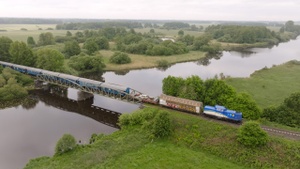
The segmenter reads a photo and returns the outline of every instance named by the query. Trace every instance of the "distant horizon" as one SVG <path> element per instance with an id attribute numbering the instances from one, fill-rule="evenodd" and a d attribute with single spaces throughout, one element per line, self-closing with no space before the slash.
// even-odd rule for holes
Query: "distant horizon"
<path id="1" fill-rule="evenodd" d="M 40 1 L 32 0 L 0 0 L 0 17 L 15 18 L 47 18 L 56 19 L 61 18 L 96 19 L 121 20 L 177 20 L 206 21 L 286 21 L 291 20 L 296 21 L 300 21 L 300 0 L 240 0 L 184 0 L 133 0 L 84 0 L 66 0 L 62 2 L 61 0 L 44 0 Z"/>
<path id="2" fill-rule="evenodd" d="M 190 21 L 209 22 L 286 22 L 290 20 L 287 20 L 203 20 L 185 19 L 129 19 L 131 18 L 127 19 L 123 18 L 124 19 L 117 19 L 93 18 L 55 18 L 48 17 L 50 18 L 44 17 L 45 18 L 39 17 L 4 17 L 0 16 L 0 18 L 15 19 L 32 19 L 51 20 L 101 20 L 105 21 L 116 20 L 127 21 L 125 20 L 132 21 Z M 300 22 L 300 20 L 291 20 L 292 21 L 296 22 Z"/>

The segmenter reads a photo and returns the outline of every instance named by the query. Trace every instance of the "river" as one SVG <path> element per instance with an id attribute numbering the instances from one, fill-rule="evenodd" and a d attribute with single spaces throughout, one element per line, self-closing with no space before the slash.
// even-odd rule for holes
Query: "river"
<path id="1" fill-rule="evenodd" d="M 41 91 L 33 95 L 36 101 L 33 105 L 27 106 L 21 106 L 0 110 L 0 131 L 1 135 L 0 144 L 0 168 L 11 169 L 22 168 L 30 159 L 42 156 L 53 156 L 55 145 L 57 141 L 63 134 L 68 133 L 73 135 L 76 139 L 82 143 L 88 143 L 90 137 L 92 133 L 103 133 L 108 134 L 118 130 L 116 127 L 117 116 L 96 109 L 91 107 L 92 105 L 122 113 L 127 113 L 137 109 L 139 105 L 135 105 L 95 95 L 94 99 L 78 102 L 70 100 L 76 98 L 77 91 L 69 88 L 64 97 L 59 97 L 46 91 Z M 286 62 L 295 59 L 300 60 L 300 38 L 269 48 L 255 48 L 245 52 L 223 52 L 221 57 L 213 58 L 209 60 L 201 60 L 193 62 L 181 63 L 175 64 L 165 70 L 155 68 L 138 70 L 134 70 L 123 73 L 124 75 L 117 74 L 113 72 L 106 72 L 103 76 L 107 82 L 115 83 L 130 87 L 138 91 L 154 96 L 159 96 L 162 92 L 162 80 L 169 75 L 176 76 L 180 76 L 184 78 L 193 75 L 197 75 L 204 79 L 211 78 L 220 73 L 233 77 L 248 77 L 252 73 L 257 70 Z"/>

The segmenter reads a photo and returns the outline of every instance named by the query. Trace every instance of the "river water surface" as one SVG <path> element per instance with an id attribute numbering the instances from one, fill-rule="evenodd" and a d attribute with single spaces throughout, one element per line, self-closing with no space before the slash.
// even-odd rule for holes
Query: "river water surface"
<path id="1" fill-rule="evenodd" d="M 31 106 L 21 106 L 0 110 L 0 131 L 1 135 L 0 144 L 0 168 L 9 169 L 23 168 L 29 159 L 35 158 L 41 156 L 53 156 L 55 145 L 57 141 L 63 134 L 67 133 L 71 134 L 79 141 L 83 143 L 87 143 L 92 133 L 103 133 L 108 134 L 117 130 L 116 122 L 118 116 L 103 112 L 90 107 L 94 105 L 122 113 L 126 113 L 138 109 L 138 105 L 135 105 L 114 100 L 99 96 L 95 96 L 94 99 L 78 102 L 71 101 L 67 98 L 74 99 L 77 94 L 77 90 L 68 89 L 68 98 L 61 97 L 43 91 L 35 94 L 36 103 Z M 217 74 L 223 73 L 232 77 L 248 77 L 252 73 L 257 70 L 286 62 L 295 59 L 300 60 L 300 38 L 289 42 L 280 44 L 271 48 L 256 48 L 252 49 L 247 52 L 223 52 L 222 56 L 208 60 L 202 60 L 194 62 L 180 63 L 173 65 L 165 70 L 155 68 L 130 71 L 124 75 L 119 75 L 113 72 L 106 72 L 103 76 L 107 82 L 115 83 L 130 87 L 141 92 L 154 96 L 159 96 L 162 92 L 162 80 L 169 75 L 176 76 L 180 76 L 184 78 L 193 75 L 197 75 L 204 79 L 213 77 Z"/>

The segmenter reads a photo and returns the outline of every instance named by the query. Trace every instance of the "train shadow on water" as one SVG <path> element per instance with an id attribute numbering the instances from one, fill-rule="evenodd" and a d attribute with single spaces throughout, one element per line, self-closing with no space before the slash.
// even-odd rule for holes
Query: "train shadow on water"
<path id="1" fill-rule="evenodd" d="M 50 90 L 36 89 L 38 90 L 31 91 L 30 93 L 32 97 L 36 97 L 47 105 L 49 105 L 62 110 L 79 114 L 93 119 L 101 123 L 115 128 L 119 128 L 118 124 L 118 119 L 121 114 L 121 113 L 113 111 L 93 105 L 93 98 L 94 97 L 83 100 L 78 101 L 76 100 L 70 99 L 61 95 L 59 95 L 56 93 L 50 93 Z"/>

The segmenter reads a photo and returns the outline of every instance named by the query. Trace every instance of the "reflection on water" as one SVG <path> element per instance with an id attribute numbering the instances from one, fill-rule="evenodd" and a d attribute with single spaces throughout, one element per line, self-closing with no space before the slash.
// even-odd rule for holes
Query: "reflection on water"
<path id="1" fill-rule="evenodd" d="M 159 96 L 162 92 L 162 80 L 169 75 L 174 76 L 179 76 L 185 78 L 192 75 L 197 75 L 203 79 L 212 78 L 216 75 L 223 73 L 224 76 L 239 77 L 248 77 L 255 71 L 264 68 L 265 66 L 269 67 L 287 62 L 294 59 L 300 59 L 300 38 L 286 43 L 281 43 L 277 46 L 270 48 L 258 48 L 250 49 L 246 52 L 242 52 L 227 51 L 222 53 L 222 56 L 209 56 L 196 62 L 179 63 L 171 66 L 167 70 L 163 71 L 158 70 L 155 68 L 131 71 L 124 76 L 118 75 L 112 72 L 107 72 L 103 75 L 107 82 L 115 83 L 130 87 L 141 92 L 154 96 Z"/>
<path id="2" fill-rule="evenodd" d="M 51 156 L 53 155 L 56 142 L 66 133 L 72 134 L 77 140 L 81 140 L 82 143 L 88 143 L 90 136 L 94 133 L 100 133 L 109 134 L 119 129 L 117 123 L 120 113 L 113 111 L 109 111 L 105 109 L 95 106 L 94 99 L 92 98 L 81 101 L 75 101 L 63 96 L 70 95 L 77 95 L 77 91 L 66 89 L 60 89 L 58 88 L 50 92 L 41 90 L 32 91 L 31 95 L 32 97 L 31 101 L 21 106 L 0 110 L 0 132 L 2 136 L 0 140 L 0 168 L 20 168 L 24 167 L 28 160 L 34 158 L 42 156 Z M 130 112 L 135 106 L 123 109 Z M 123 110 L 121 106 L 119 109 Z"/>
<path id="3" fill-rule="evenodd" d="M 71 99 L 54 94 L 50 94 L 48 91 L 40 90 L 36 90 L 31 93 L 34 97 L 36 97 L 47 105 L 50 105 L 56 108 L 83 115 L 84 116 L 89 117 L 101 123 L 115 128 L 119 128 L 118 124 L 117 126 L 118 119 L 121 114 L 117 112 L 106 109 L 99 107 L 93 106 L 93 98 L 89 98 L 85 100 L 80 101 L 76 101 Z"/>

